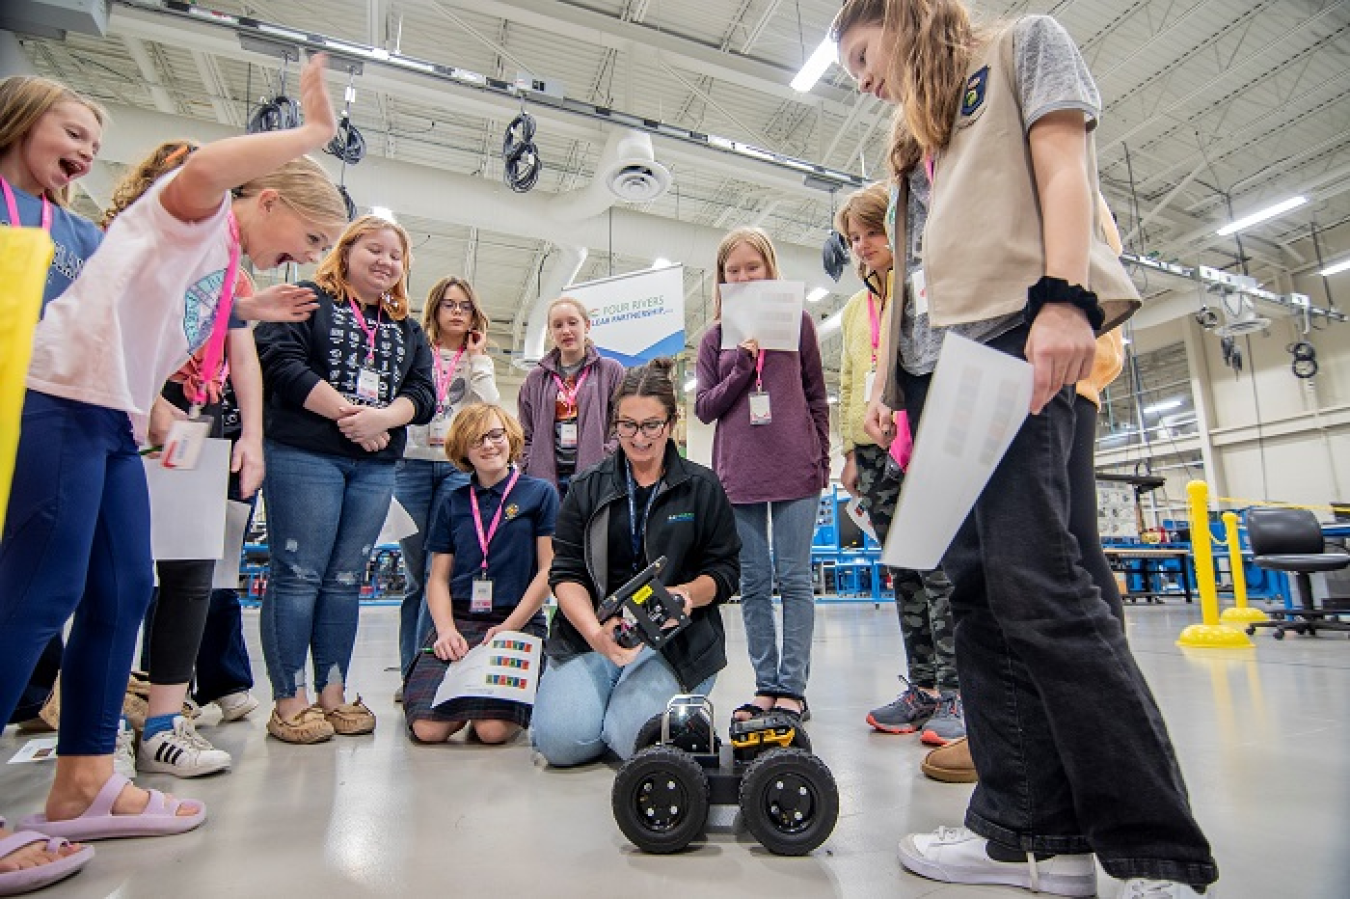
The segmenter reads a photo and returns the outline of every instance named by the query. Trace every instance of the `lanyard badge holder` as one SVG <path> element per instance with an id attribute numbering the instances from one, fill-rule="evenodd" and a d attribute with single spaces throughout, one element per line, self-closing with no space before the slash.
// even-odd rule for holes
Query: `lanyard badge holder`
<path id="1" fill-rule="evenodd" d="M 364 364 L 358 373 L 356 392 L 357 399 L 372 404 L 378 404 L 382 387 L 380 374 L 376 366 L 375 346 L 380 324 L 381 305 L 377 304 L 374 326 L 368 326 L 365 319 L 355 301 L 349 296 L 349 302 L 355 321 L 368 338 L 368 347 Z"/>
<path id="2" fill-rule="evenodd" d="M 497 510 L 488 528 L 484 529 L 478 501 L 476 489 L 471 485 L 469 490 L 470 500 L 476 532 L 482 555 L 479 572 L 473 581 L 470 610 L 472 614 L 481 614 L 491 612 L 493 608 L 493 583 L 488 574 L 488 560 L 490 543 L 498 528 L 510 494 L 520 476 L 520 471 L 517 467 L 513 473 L 503 493 Z"/>
<path id="3" fill-rule="evenodd" d="M 203 377 L 193 397 L 188 419 L 174 421 L 166 438 L 160 464 L 168 469 L 191 470 L 196 467 L 206 440 L 210 436 L 211 422 L 201 418 L 201 411 L 208 398 L 207 384 L 216 380 L 222 370 L 225 341 L 227 337 L 241 255 L 239 228 L 232 211 L 227 218 L 230 238 L 229 259 L 211 333 L 207 343 L 202 367 Z"/>
<path id="4" fill-rule="evenodd" d="M 443 368 L 443 361 L 438 347 L 434 355 L 434 370 L 437 398 L 436 414 L 429 426 L 429 445 L 434 446 L 444 446 L 448 435 L 451 408 L 447 400 L 448 392 L 461 359 L 465 352 L 465 347 L 461 346 L 447 369 Z"/>
<path id="5" fill-rule="evenodd" d="M 749 398 L 750 421 L 752 426 L 769 425 L 772 421 L 772 417 L 769 394 L 764 389 L 762 379 L 762 373 L 767 350 L 760 349 L 756 363 L 756 377 L 755 388 Z"/>
<path id="6" fill-rule="evenodd" d="M 622 616 L 623 622 L 615 632 L 615 641 L 622 647 L 631 649 L 643 644 L 658 650 L 689 625 L 690 620 L 684 612 L 684 604 L 679 598 L 672 595 L 656 577 L 668 561 L 662 555 L 606 598 L 597 609 L 597 619 L 603 624 L 617 616 Z"/>
<path id="7" fill-rule="evenodd" d="M 579 404 L 578 399 L 581 388 L 590 372 L 589 368 L 581 373 L 573 387 L 569 390 L 562 379 L 555 372 L 552 376 L 569 407 L 576 410 L 577 417 L 571 420 L 560 422 L 559 435 L 560 446 L 564 449 L 575 449 L 578 445 Z"/>

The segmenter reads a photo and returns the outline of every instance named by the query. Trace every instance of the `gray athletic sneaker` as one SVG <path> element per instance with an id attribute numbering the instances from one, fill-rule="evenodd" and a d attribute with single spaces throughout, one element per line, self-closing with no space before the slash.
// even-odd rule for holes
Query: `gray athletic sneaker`
<path id="1" fill-rule="evenodd" d="M 893 734 L 906 734 L 915 732 L 938 710 L 939 700 L 909 682 L 906 678 L 900 677 L 906 688 L 895 701 L 869 712 L 866 720 L 873 727 L 881 732 Z"/>
<path id="2" fill-rule="evenodd" d="M 937 709 L 924 727 L 920 738 L 923 743 L 938 746 L 943 746 L 967 735 L 961 698 L 959 694 L 954 692 L 942 692 Z"/>

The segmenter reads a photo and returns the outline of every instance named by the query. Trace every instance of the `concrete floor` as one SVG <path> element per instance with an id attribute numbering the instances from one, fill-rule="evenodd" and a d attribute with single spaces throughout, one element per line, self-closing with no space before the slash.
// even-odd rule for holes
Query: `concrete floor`
<path id="1" fill-rule="evenodd" d="M 495 749 L 479 745 L 413 746 L 404 735 L 401 715 L 394 704 L 397 610 L 364 609 L 351 681 L 381 718 L 377 734 L 309 747 L 289 746 L 265 737 L 266 704 L 244 722 L 220 726 L 214 707 L 203 716 L 201 732 L 236 758 L 234 772 L 192 782 L 148 774 L 139 782 L 207 801 L 211 819 L 197 832 L 178 837 L 99 843 L 97 859 L 79 877 L 39 894 L 45 897 L 275 896 L 544 895 L 559 897 L 938 897 L 948 899 L 1022 895 L 1018 890 L 940 885 L 902 872 L 895 851 L 902 832 L 959 823 L 971 787 L 930 782 L 916 768 L 924 750 L 915 738 L 874 734 L 863 720 L 868 709 L 894 697 L 901 648 L 894 608 L 863 603 L 819 605 L 810 693 L 812 741 L 841 786 L 841 817 L 830 841 L 808 858 L 775 858 L 733 825 L 730 813 L 717 812 L 706 843 L 680 856 L 652 857 L 635 851 L 614 825 L 609 806 L 613 769 L 605 764 L 559 772 L 534 763 L 526 741 Z M 1173 643 L 1182 627 L 1199 619 L 1198 607 L 1176 603 L 1127 609 L 1131 643 L 1161 703 L 1180 756 L 1198 816 L 1214 846 L 1222 874 L 1217 896 L 1345 899 L 1350 893 L 1350 642 L 1343 636 L 1257 638 L 1257 651 L 1184 654 Z M 35 765 L 0 765 L 0 810 L 13 820 L 41 807 L 52 769 Z M 720 721 L 752 688 L 739 616 L 734 606 L 727 615 L 731 664 L 713 692 Z M 262 699 L 267 697 L 254 610 L 245 617 Z M 11 728 L 0 740 L 0 759 L 9 759 L 22 743 Z M 1121 886 L 1101 874 L 1100 896 L 1114 899 Z"/>

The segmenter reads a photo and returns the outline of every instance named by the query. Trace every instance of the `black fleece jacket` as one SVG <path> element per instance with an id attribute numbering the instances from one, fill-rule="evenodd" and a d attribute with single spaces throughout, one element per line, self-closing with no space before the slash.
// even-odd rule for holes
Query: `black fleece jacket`
<path id="1" fill-rule="evenodd" d="M 664 458 L 665 470 L 649 515 L 645 539 L 647 559 L 667 556 L 668 564 L 659 577 L 663 584 L 682 584 L 706 574 L 717 583 L 714 603 L 694 609 L 690 626 L 660 649 L 687 691 L 726 666 L 725 633 L 718 606 L 739 590 L 741 544 L 729 500 L 713 471 L 681 457 L 670 442 Z M 551 588 L 568 581 L 586 587 L 595 607 L 615 585 L 606 583 L 608 568 L 608 526 L 610 511 L 628 500 L 623 449 L 574 477 L 559 513 L 554 539 L 554 557 L 549 578 Z M 564 614 L 556 614 L 545 649 L 550 658 L 562 661 L 593 650 Z"/>
<path id="2" fill-rule="evenodd" d="M 336 422 L 303 408 L 307 398 L 319 381 L 326 381 L 353 403 L 360 403 L 356 396 L 359 373 L 366 365 L 371 339 L 352 313 L 350 302 L 340 301 L 312 282 L 299 282 L 314 291 L 319 306 L 307 321 L 294 323 L 264 323 L 255 330 L 265 389 L 264 433 L 267 438 L 299 449 L 366 460 L 395 461 L 401 459 L 406 441 L 406 427 L 391 429 L 389 445 L 379 452 L 369 453 L 340 433 Z M 377 324 L 364 307 L 365 328 L 376 329 L 373 367 L 381 376 L 381 395 L 376 405 L 384 407 L 400 396 L 409 399 L 416 409 L 412 424 L 426 424 L 433 417 L 436 405 L 430 345 L 418 323 L 410 317 L 398 322 L 381 313 Z"/>

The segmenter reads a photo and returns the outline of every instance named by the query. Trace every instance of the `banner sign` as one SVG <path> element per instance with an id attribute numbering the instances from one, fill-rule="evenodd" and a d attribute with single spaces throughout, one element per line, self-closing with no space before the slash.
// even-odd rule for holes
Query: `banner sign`
<path id="1" fill-rule="evenodd" d="M 562 294 L 579 300 L 589 311 L 592 326 L 591 337 L 600 353 L 628 367 L 636 366 L 661 356 L 677 356 L 685 347 L 684 279 L 682 265 L 675 266 L 638 272 L 566 287 Z"/>

